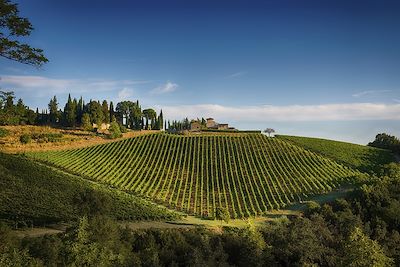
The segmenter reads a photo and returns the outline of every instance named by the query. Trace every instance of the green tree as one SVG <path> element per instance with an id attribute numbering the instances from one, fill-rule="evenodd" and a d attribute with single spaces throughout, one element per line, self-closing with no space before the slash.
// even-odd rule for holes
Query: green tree
<path id="1" fill-rule="evenodd" d="M 102 108 L 102 107 L 98 101 L 92 101 L 89 103 L 89 107 L 88 109 L 90 116 L 91 121 L 92 123 L 96 123 L 99 127 L 101 124 L 104 120 L 104 114 Z"/>
<path id="2" fill-rule="evenodd" d="M 13 4 L 8 0 L 0 0 L 0 56 L 15 61 L 25 64 L 36 66 L 40 66 L 49 61 L 44 55 L 42 49 L 34 48 L 27 44 L 20 41 L 20 39 L 30 35 L 33 28 L 31 24 L 27 18 L 23 18 L 19 16 L 19 12 L 17 4 Z"/>
<path id="3" fill-rule="evenodd" d="M 110 125 L 109 131 L 110 133 L 110 138 L 113 139 L 121 137 L 122 135 L 120 127 L 115 118 L 114 116 Z"/>
<path id="4" fill-rule="evenodd" d="M 108 106 L 108 104 L 106 100 L 103 100 L 102 105 L 102 109 L 104 116 L 104 123 L 110 123 L 110 112 Z"/>
<path id="5" fill-rule="evenodd" d="M 49 119 L 51 124 L 55 124 L 59 121 L 59 117 L 58 104 L 56 96 L 54 96 L 50 101 L 48 105 L 49 111 Z"/>
<path id="6" fill-rule="evenodd" d="M 222 207 L 217 207 L 215 213 L 216 218 L 217 220 L 226 221 L 224 222 L 229 223 L 230 219 L 229 209 Z"/>
<path id="7" fill-rule="evenodd" d="M 110 101 L 109 112 L 109 118 L 113 118 L 111 117 L 115 116 L 115 114 L 114 105 L 112 101 Z"/>
<path id="8" fill-rule="evenodd" d="M 67 126 L 74 127 L 76 122 L 76 100 L 76 98 L 74 102 L 73 100 L 72 102 L 71 95 L 69 94 L 67 102 L 64 109 L 64 124 Z"/>
<path id="9" fill-rule="evenodd" d="M 82 120 L 84 105 L 84 103 L 82 98 L 81 96 L 78 102 L 77 101 L 76 112 L 76 122 L 79 124 Z"/>
<path id="10" fill-rule="evenodd" d="M 164 126 L 164 121 L 162 109 L 161 109 L 158 119 L 159 128 L 157 129 L 162 130 Z"/>
<path id="11" fill-rule="evenodd" d="M 88 113 L 84 113 L 82 117 L 81 124 L 82 128 L 86 131 L 92 131 L 93 129 L 89 114 Z"/>
<path id="12" fill-rule="evenodd" d="M 371 240 L 368 236 L 366 236 L 360 228 L 356 227 L 350 235 L 348 240 L 345 245 L 344 262 L 344 266 L 355 267 L 365 267 L 369 266 L 380 267 L 393 266 L 393 260 L 386 256 L 381 246 L 375 240 Z"/>
<path id="13" fill-rule="evenodd" d="M 149 129 L 149 121 L 151 121 L 151 124 L 154 128 L 154 122 L 157 116 L 157 115 L 154 109 L 148 108 L 150 109 L 146 109 L 142 111 L 143 115 L 146 120 L 146 124 L 145 122 L 146 127 L 144 128 Z"/>

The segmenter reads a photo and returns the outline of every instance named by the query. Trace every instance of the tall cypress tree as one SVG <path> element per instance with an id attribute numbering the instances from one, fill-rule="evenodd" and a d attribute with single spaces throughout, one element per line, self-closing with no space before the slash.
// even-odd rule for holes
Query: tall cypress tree
<path id="1" fill-rule="evenodd" d="M 56 96 L 54 96 L 50 101 L 48 105 L 49 111 L 49 121 L 51 124 L 55 124 L 57 123 L 59 119 L 58 104 Z"/>
<path id="2" fill-rule="evenodd" d="M 161 131 L 163 128 L 164 123 L 163 118 L 163 113 L 161 108 L 161 110 L 158 118 L 158 122 L 159 128 Z"/>
<path id="3" fill-rule="evenodd" d="M 115 115 L 114 106 L 112 101 L 110 101 L 109 114 L 110 114 L 109 117 L 111 118 L 115 117 Z"/>
<path id="4" fill-rule="evenodd" d="M 83 110 L 84 106 L 84 102 L 82 98 L 82 95 L 77 103 L 76 110 L 76 120 L 77 124 L 80 124 L 82 120 Z"/>
<path id="5" fill-rule="evenodd" d="M 71 100 L 71 95 L 69 94 L 67 103 L 66 104 L 64 110 L 64 125 L 67 126 L 74 127 L 76 122 L 76 98 L 75 100 L 74 98 L 75 102 Z"/>
<path id="6" fill-rule="evenodd" d="M 102 122 L 106 123 L 110 123 L 110 114 L 107 101 L 105 100 L 103 100 L 102 105 L 102 109 L 104 116 L 104 121 Z"/>

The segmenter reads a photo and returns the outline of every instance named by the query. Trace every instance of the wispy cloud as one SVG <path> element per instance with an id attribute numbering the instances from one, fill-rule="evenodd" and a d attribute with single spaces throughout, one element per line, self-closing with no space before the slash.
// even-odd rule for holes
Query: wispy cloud
<path id="1" fill-rule="evenodd" d="M 129 88 L 124 88 L 118 92 L 118 101 L 123 101 L 128 100 L 132 97 L 134 92 L 133 89 Z"/>
<path id="2" fill-rule="evenodd" d="M 391 90 L 369 90 L 365 91 L 362 91 L 354 94 L 351 96 L 358 98 L 368 96 L 375 96 L 387 93 L 393 91 Z"/>
<path id="3" fill-rule="evenodd" d="M 364 103 L 351 103 L 349 104 L 336 104 L 314 105 L 299 105 L 277 106 L 272 105 L 256 106 L 245 106 L 239 107 L 225 106 L 213 104 L 191 105 L 169 106 L 162 106 L 164 112 L 172 119 L 181 119 L 182 116 L 188 116 L 189 118 L 204 117 L 213 117 L 220 121 L 264 122 L 275 121 L 341 121 L 364 120 L 400 120 L 400 104 L 386 104 Z"/>
<path id="4" fill-rule="evenodd" d="M 179 86 L 178 85 L 178 84 L 168 81 L 166 83 L 157 87 L 152 90 L 151 91 L 152 94 L 161 94 L 170 93 L 176 91 Z"/>
<path id="5" fill-rule="evenodd" d="M 240 77 L 246 74 L 248 72 L 242 71 L 238 72 L 225 76 L 227 77 L 224 78 L 235 78 Z"/>
<path id="6" fill-rule="evenodd" d="M 1 76 L 0 81 L 3 85 L 4 84 L 16 87 L 28 88 L 35 89 L 39 88 L 48 89 L 53 89 L 62 90 L 77 82 L 76 80 L 59 79 L 55 79 L 39 76 L 16 76 L 11 75 L 7 76 Z"/>
<path id="7" fill-rule="evenodd" d="M 95 79 L 60 79 L 41 76 L 12 75 L 11 75 L 1 75 L 0 84 L 4 87 L 8 87 L 24 90 L 45 91 L 53 94 L 64 93 L 68 92 L 73 93 L 77 92 L 80 93 L 88 92 L 111 91 L 139 84 L 149 83 L 151 81 L 137 80 L 117 80 Z"/>

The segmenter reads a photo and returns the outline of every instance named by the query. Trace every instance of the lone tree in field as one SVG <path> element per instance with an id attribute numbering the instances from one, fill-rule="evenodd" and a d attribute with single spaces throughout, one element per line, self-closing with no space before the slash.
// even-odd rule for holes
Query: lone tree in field
<path id="1" fill-rule="evenodd" d="M 268 128 L 264 130 L 264 133 L 267 133 L 270 138 L 271 134 L 271 133 L 275 133 L 275 130 L 272 128 Z"/>
<path id="2" fill-rule="evenodd" d="M 229 210 L 226 208 L 221 207 L 217 207 L 216 210 L 216 218 L 217 220 L 226 221 L 224 222 L 229 223 L 230 217 Z"/>
<path id="3" fill-rule="evenodd" d="M 17 4 L 13 4 L 8 0 L 0 0 L 0 56 L 5 58 L 25 64 L 39 67 L 49 60 L 43 55 L 43 49 L 33 48 L 29 45 L 18 40 L 24 37 L 29 36 L 33 28 L 28 19 L 19 16 L 19 12 Z"/>

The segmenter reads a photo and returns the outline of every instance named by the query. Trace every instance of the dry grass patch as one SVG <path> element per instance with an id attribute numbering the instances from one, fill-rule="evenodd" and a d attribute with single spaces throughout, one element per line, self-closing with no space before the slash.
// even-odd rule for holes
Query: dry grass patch
<path id="1" fill-rule="evenodd" d="M 6 130 L 7 134 L 6 136 L 0 137 L 0 151 L 11 153 L 22 153 L 32 151 L 38 151 L 59 150 L 79 148 L 94 145 L 102 144 L 126 138 L 129 138 L 145 134 L 154 133 L 158 131 L 130 131 L 123 134 L 123 137 L 111 140 L 104 135 L 98 135 L 92 132 L 85 131 L 80 129 L 60 129 L 47 126 L 34 126 L 28 125 L 26 126 L 1 126 L 0 128 Z M 49 141 L 45 138 L 35 140 L 34 138 L 29 144 L 21 144 L 20 137 L 25 134 L 32 136 L 45 136 L 57 135 L 62 137 Z"/>

